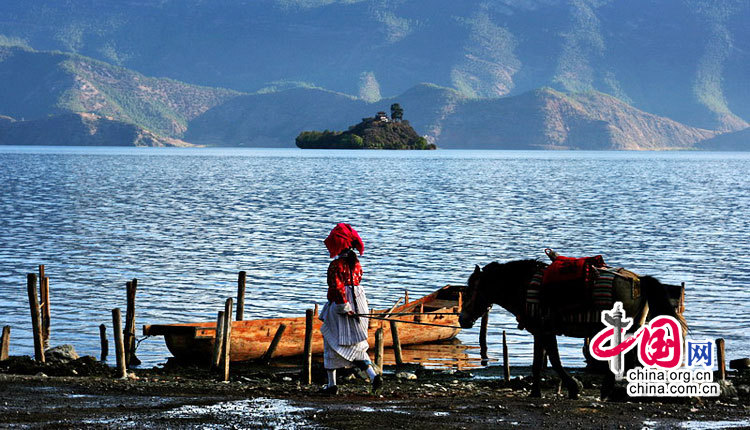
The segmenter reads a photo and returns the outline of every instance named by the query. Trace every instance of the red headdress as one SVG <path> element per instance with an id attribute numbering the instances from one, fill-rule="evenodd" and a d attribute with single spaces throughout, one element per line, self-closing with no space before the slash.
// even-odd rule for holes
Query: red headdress
<path id="1" fill-rule="evenodd" d="M 331 258 L 337 256 L 344 250 L 348 248 L 356 248 L 361 256 L 364 251 L 364 244 L 358 233 L 349 224 L 343 223 L 338 223 L 331 231 L 324 242 L 329 252 Z"/>

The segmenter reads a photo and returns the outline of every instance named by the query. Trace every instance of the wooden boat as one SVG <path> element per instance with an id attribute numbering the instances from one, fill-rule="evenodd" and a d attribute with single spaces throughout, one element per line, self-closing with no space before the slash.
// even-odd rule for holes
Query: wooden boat
<path id="1" fill-rule="evenodd" d="M 399 305 L 401 298 L 392 308 L 385 310 L 371 310 L 372 314 L 382 314 L 383 319 L 420 322 L 428 325 L 405 323 L 398 324 L 398 332 L 400 343 L 404 345 L 429 343 L 454 338 L 460 331 L 457 314 L 460 310 L 463 286 L 449 285 L 417 300 L 409 302 L 408 293 L 405 297 L 405 304 Z M 272 357 L 290 357 L 303 354 L 305 330 L 305 316 L 294 318 L 281 318 L 233 321 L 231 330 L 230 361 L 244 361 L 261 358 L 267 351 L 281 323 L 287 326 Z M 211 357 L 216 333 L 216 322 L 193 323 L 157 325 L 144 325 L 143 334 L 149 336 L 164 336 L 167 347 L 176 358 L 192 361 L 209 361 Z M 384 347 L 393 346 L 390 322 L 378 319 L 381 315 L 377 315 L 369 320 L 368 341 L 371 347 L 375 345 L 375 331 L 381 326 L 384 330 Z M 313 320 L 312 353 L 320 355 L 323 351 L 323 340 L 320 330 L 322 323 L 316 316 Z"/>

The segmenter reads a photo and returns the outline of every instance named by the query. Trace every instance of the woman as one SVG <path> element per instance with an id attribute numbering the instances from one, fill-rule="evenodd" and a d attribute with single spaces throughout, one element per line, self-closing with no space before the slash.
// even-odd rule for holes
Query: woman
<path id="1" fill-rule="evenodd" d="M 363 242 L 356 231 L 349 224 L 339 223 L 334 228 L 324 242 L 333 260 L 329 265 L 327 275 L 328 290 L 327 297 L 328 301 L 321 311 L 319 317 L 323 322 L 321 329 L 324 341 L 324 363 L 328 376 L 328 385 L 320 391 L 325 394 L 335 395 L 338 390 L 336 383 L 336 369 L 355 366 L 367 373 L 372 385 L 373 392 L 377 393 L 382 386 L 382 377 L 375 372 L 367 354 L 368 346 L 368 318 L 360 315 L 369 313 L 368 304 L 364 290 L 360 284 L 362 277 L 362 268 L 355 253 L 355 249 L 362 255 L 364 248 Z"/>

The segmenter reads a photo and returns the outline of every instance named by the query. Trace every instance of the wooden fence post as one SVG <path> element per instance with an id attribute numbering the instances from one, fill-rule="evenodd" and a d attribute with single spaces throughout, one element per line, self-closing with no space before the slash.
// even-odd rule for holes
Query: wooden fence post
<path id="1" fill-rule="evenodd" d="M 725 380 L 726 378 L 725 348 L 725 340 L 722 338 L 718 338 L 715 343 L 716 343 L 717 354 L 718 376 L 719 380 Z"/>
<path id="2" fill-rule="evenodd" d="M 49 277 L 45 277 L 40 280 L 41 284 L 40 292 L 41 310 L 41 314 L 42 332 L 45 344 L 47 344 L 49 340 L 50 332 L 50 305 L 49 282 Z"/>
<path id="3" fill-rule="evenodd" d="M 45 276 L 45 265 L 39 265 L 39 298 L 41 310 L 41 322 L 43 339 L 45 344 L 47 344 L 49 339 L 50 317 L 49 294 L 49 278 Z"/>
<path id="4" fill-rule="evenodd" d="M 101 354 L 100 361 L 106 361 L 108 354 L 108 350 L 109 346 L 108 341 L 106 334 L 106 325 L 102 323 L 99 327 L 100 332 Z"/>
<path id="5" fill-rule="evenodd" d="M 379 373 L 382 375 L 383 371 L 384 340 L 383 339 L 384 331 L 381 323 L 381 327 L 376 330 L 375 335 L 375 363 Z"/>
<path id="6" fill-rule="evenodd" d="M 505 330 L 504 329 L 502 334 L 503 348 L 503 359 L 504 379 L 506 382 L 510 382 L 510 370 L 508 353 L 508 349 Z"/>
<path id="7" fill-rule="evenodd" d="M 27 288 L 32 322 L 35 356 L 35 360 L 41 362 L 45 362 L 42 333 L 40 310 L 36 287 L 37 280 L 35 273 L 29 273 L 27 276 Z"/>
<path id="8" fill-rule="evenodd" d="M 0 361 L 6 360 L 8 359 L 9 349 L 10 334 L 11 328 L 10 326 L 4 326 L 2 332 L 0 339 Z"/>
<path id="9" fill-rule="evenodd" d="M 224 316 L 225 320 L 224 326 L 223 353 L 223 381 L 229 381 L 229 374 L 231 358 L 230 359 L 231 346 L 232 316 L 233 298 L 227 298 L 225 304 Z"/>
<path id="10" fill-rule="evenodd" d="M 265 363 L 271 362 L 270 361 L 287 326 L 287 325 L 282 323 L 279 326 L 267 350 L 264 354 L 260 360 Z"/>
<path id="11" fill-rule="evenodd" d="M 480 353 L 482 361 L 482 365 L 487 365 L 488 356 L 487 351 L 488 351 L 487 344 L 487 331 L 489 311 L 485 312 L 482 316 L 479 337 L 480 349 Z"/>
<path id="12" fill-rule="evenodd" d="M 217 316 L 217 320 L 215 333 L 212 358 L 210 366 L 211 370 L 219 369 L 223 355 L 224 327 L 225 321 L 224 311 L 219 311 Z"/>
<path id="13" fill-rule="evenodd" d="M 127 377 L 123 334 L 121 312 L 119 308 L 112 309 L 113 323 L 113 328 L 115 339 L 115 346 L 117 370 L 117 377 L 123 379 Z"/>
<path id="14" fill-rule="evenodd" d="M 127 299 L 126 322 L 124 338 L 126 362 L 127 366 L 140 364 L 142 362 L 135 356 L 135 348 L 136 344 L 135 339 L 135 301 L 138 282 L 136 278 L 131 281 L 126 283 L 127 291 Z"/>
<path id="15" fill-rule="evenodd" d="M 246 287 L 246 271 L 240 271 L 238 275 L 238 289 L 237 300 L 236 321 L 242 321 L 244 318 L 245 293 Z"/>
<path id="16" fill-rule="evenodd" d="M 306 309 L 305 328 L 304 351 L 304 358 L 305 362 L 304 369 L 304 380 L 308 385 L 312 383 L 312 346 L 313 322 L 313 309 Z"/>
<path id="17" fill-rule="evenodd" d="M 393 342 L 393 346 L 395 361 L 397 366 L 403 365 L 402 352 L 401 346 L 399 338 L 398 330 L 396 321 L 392 320 L 390 322 L 391 333 Z"/>

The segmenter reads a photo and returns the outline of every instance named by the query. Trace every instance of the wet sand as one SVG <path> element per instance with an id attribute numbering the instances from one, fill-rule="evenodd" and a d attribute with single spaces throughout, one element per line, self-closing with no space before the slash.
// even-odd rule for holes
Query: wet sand
<path id="1" fill-rule="evenodd" d="M 27 357 L 15 357 L 0 364 L 0 428 L 242 428 L 255 429 L 278 428 L 398 429 L 569 428 L 750 428 L 750 397 L 740 389 L 739 397 L 731 399 L 693 398 L 631 400 L 603 402 L 599 400 L 600 376 L 577 369 L 574 374 L 584 382 L 584 394 L 577 400 L 568 400 L 565 391 L 559 394 L 559 382 L 550 369 L 546 373 L 542 398 L 529 398 L 528 367 L 512 368 L 514 378 L 508 383 L 504 382 L 497 366 L 466 371 L 432 370 L 413 365 L 397 369 L 386 367 L 384 390 L 380 395 L 370 395 L 368 383 L 355 373 L 339 377 L 340 393 L 329 398 L 316 392 L 325 380 L 321 368 L 314 372 L 315 383 L 309 386 L 301 383 L 299 368 L 252 365 L 233 366 L 230 382 L 218 382 L 215 375 L 201 368 L 169 365 L 163 368 L 136 369 L 128 380 L 114 380 L 112 369 L 86 357 L 66 365 L 36 365 Z M 730 372 L 735 387 L 750 385 L 750 373 Z M 397 378 L 397 371 L 411 373 L 416 379 Z"/>

